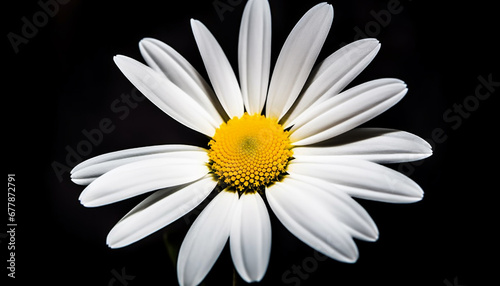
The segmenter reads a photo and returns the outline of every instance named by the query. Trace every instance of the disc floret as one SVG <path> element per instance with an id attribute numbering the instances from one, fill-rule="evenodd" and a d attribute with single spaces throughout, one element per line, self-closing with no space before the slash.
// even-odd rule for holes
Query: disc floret
<path id="1" fill-rule="evenodd" d="M 209 143 L 209 166 L 215 176 L 222 182 L 232 188 L 241 192 L 252 192 L 261 190 L 279 180 L 285 175 L 287 166 L 293 154 L 289 138 L 289 132 L 284 130 L 277 120 L 256 114 L 252 115 L 245 113 L 241 118 L 235 117 L 220 126 Z"/>

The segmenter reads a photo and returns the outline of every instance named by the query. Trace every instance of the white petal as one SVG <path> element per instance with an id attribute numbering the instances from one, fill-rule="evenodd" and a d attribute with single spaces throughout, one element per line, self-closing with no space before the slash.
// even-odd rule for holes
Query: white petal
<path id="1" fill-rule="evenodd" d="M 233 261 L 236 269 L 241 277 L 247 282 L 251 282 L 260 281 L 266 272 L 269 261 L 271 249 L 271 228 L 270 219 L 264 201 L 258 193 L 252 194 L 245 194 L 241 196 L 235 213 L 230 235 L 230 248 Z"/>
<path id="2" fill-rule="evenodd" d="M 276 63 L 271 80 L 268 94 L 266 110 L 266 116 L 280 119 L 288 110 L 292 105 L 302 89 L 309 75 L 327 36 L 333 20 L 333 10 L 332 6 L 325 3 L 320 3 L 309 10 L 300 20 L 291 32 L 284 44 Z"/>
<path id="3" fill-rule="evenodd" d="M 272 186 L 266 189 L 266 196 L 271 208 L 278 218 L 288 230 L 298 238 L 316 250 L 334 259 L 344 262 L 355 262 L 358 257 L 358 250 L 346 226 L 338 219 L 336 214 L 331 211 L 342 203 L 337 201 L 315 186 L 296 180 L 289 176 L 283 182 L 279 182 Z"/>
<path id="4" fill-rule="evenodd" d="M 192 19 L 191 22 L 193 33 L 209 77 L 216 94 L 229 117 L 232 118 L 235 116 L 239 117 L 243 115 L 244 111 L 243 101 L 240 88 L 238 82 L 230 64 L 222 49 L 217 41 L 207 28 L 199 21 Z"/>
<path id="5" fill-rule="evenodd" d="M 378 52 L 380 48 L 379 42 L 375 39 L 362 39 L 347 45 L 338 50 L 317 66 L 312 72 L 298 101 L 288 116 L 284 126 L 291 126 L 294 119 L 312 105 L 319 104 L 337 94 L 342 90 L 371 62 Z"/>
<path id="6" fill-rule="evenodd" d="M 118 167 L 106 173 L 95 180 L 88 186 L 84 189 L 79 198 L 82 204 L 88 207 L 100 206 L 118 201 L 151 191 L 187 183 L 197 180 L 207 174 L 209 170 L 206 165 L 208 161 L 208 157 L 206 152 L 198 152 L 192 151 L 186 152 L 183 158 L 174 158 L 162 157 L 134 162 Z"/>
<path id="7" fill-rule="evenodd" d="M 225 245 L 230 233 L 234 211 L 238 202 L 238 194 L 235 192 L 222 191 L 212 200 L 197 218 L 186 235 L 179 251 L 177 266 L 177 272 L 180 285 L 198 285 L 202 281 L 217 259 Z"/>
<path id="8" fill-rule="evenodd" d="M 378 163 L 396 163 L 413 161 L 423 159 L 429 157 L 432 153 L 431 145 L 421 138 L 413 134 L 406 132 L 392 129 L 374 128 L 357 128 L 326 141 L 329 145 L 310 147 L 298 147 L 293 149 L 294 156 L 305 158 L 307 156 L 347 156 L 350 158 L 366 160 Z"/>
<path id="9" fill-rule="evenodd" d="M 249 114 L 260 113 L 265 103 L 269 81 L 270 69 L 271 47 L 271 15 L 268 0 L 250 0 L 246 6 L 242 18 L 239 36 L 239 48 L 238 58 L 241 89 L 246 109 Z"/>
<path id="10" fill-rule="evenodd" d="M 149 67 L 133 59 L 119 55 L 114 57 L 115 62 L 122 72 L 136 87 L 140 91 L 159 108 L 173 118 L 188 127 L 208 136 L 213 136 L 215 129 L 220 126 L 220 122 L 219 118 L 213 118 L 204 108 L 201 103 L 196 101 L 163 75 L 155 71 Z"/>
<path id="11" fill-rule="evenodd" d="M 216 97 L 209 85 L 190 63 L 176 51 L 172 48 L 164 43 L 158 40 L 150 38 L 144 38 L 139 44 L 141 52 L 148 65 L 157 71 L 162 73 L 173 83 L 198 102 L 216 119 L 221 123 L 224 121 L 219 114 L 225 114 Z"/>
<path id="12" fill-rule="evenodd" d="M 374 241 L 378 239 L 379 233 L 376 224 L 364 208 L 347 194 L 341 191 L 334 185 L 324 180 L 309 176 L 301 175 L 294 173 L 289 176 L 295 180 L 303 183 L 303 185 L 308 185 L 307 191 L 312 189 L 313 195 L 322 200 L 324 204 L 337 219 L 342 222 L 352 236 L 367 241 Z"/>
<path id="13" fill-rule="evenodd" d="M 394 79 L 379 79 L 362 84 L 352 88 L 320 104 L 313 106 L 300 115 L 294 122 L 291 132 L 290 138 L 294 145 L 307 145 L 320 142 L 341 134 L 352 129 L 384 112 L 398 102 L 407 92 L 406 84 L 400 80 Z"/>
<path id="14" fill-rule="evenodd" d="M 185 145 L 161 145 L 157 146 L 152 146 L 128 149 L 109 153 L 94 157 L 79 164 L 71 171 L 71 179 L 78 184 L 87 185 L 94 181 L 98 177 L 111 170 L 120 166 L 130 163 L 143 160 L 162 157 L 176 158 L 188 156 L 190 152 L 195 151 L 202 152 L 206 152 L 206 150 L 200 147 Z"/>
<path id="15" fill-rule="evenodd" d="M 155 192 L 135 207 L 116 224 L 107 236 L 107 243 L 109 247 L 114 248 L 124 247 L 141 239 L 160 229 L 181 217 L 199 205 L 210 193 L 215 187 L 217 183 L 210 174 L 195 182 L 184 185 L 169 188 Z"/>
<path id="16" fill-rule="evenodd" d="M 304 158 L 298 156 L 288 165 L 288 171 L 291 175 L 295 174 L 318 178 L 334 184 L 337 189 L 355 197 L 378 201 L 394 203 L 410 203 L 420 201 L 423 196 L 423 191 L 414 181 L 400 173 L 391 169 L 372 162 L 343 157 L 343 158 L 312 156 L 307 156 Z"/>

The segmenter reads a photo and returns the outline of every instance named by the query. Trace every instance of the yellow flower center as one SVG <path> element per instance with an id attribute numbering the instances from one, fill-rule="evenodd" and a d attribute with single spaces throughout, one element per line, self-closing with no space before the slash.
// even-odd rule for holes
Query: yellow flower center
<path id="1" fill-rule="evenodd" d="M 256 114 L 252 116 L 246 113 L 240 118 L 235 117 L 219 127 L 209 144 L 210 148 L 209 153 L 209 166 L 218 179 L 238 191 L 258 191 L 281 179 L 286 172 L 287 165 L 293 153 L 291 147 L 288 131 L 284 131 L 281 125 L 277 123 L 277 120 Z"/>

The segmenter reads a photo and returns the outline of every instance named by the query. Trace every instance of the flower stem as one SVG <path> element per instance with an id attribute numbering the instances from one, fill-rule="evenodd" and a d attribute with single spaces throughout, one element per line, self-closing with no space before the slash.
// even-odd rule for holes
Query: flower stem
<path id="1" fill-rule="evenodd" d="M 238 273 L 237 275 L 236 270 L 233 263 L 233 281 L 232 285 L 235 286 L 239 285 L 238 284 Z"/>

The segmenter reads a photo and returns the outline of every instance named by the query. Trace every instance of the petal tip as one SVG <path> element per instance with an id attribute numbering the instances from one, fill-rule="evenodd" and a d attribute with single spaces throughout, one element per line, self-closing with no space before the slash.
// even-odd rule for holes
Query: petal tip
<path id="1" fill-rule="evenodd" d="M 116 249 L 124 247 L 128 245 L 129 244 L 124 244 L 123 241 L 121 241 L 115 238 L 113 234 L 113 232 L 114 228 L 113 228 L 108 235 L 106 239 L 106 245 L 111 249 Z"/>
<path id="2" fill-rule="evenodd" d="M 190 19 L 190 23 L 193 27 L 193 25 L 201 25 L 199 24 L 203 25 L 202 24 L 199 20 L 192 18 Z"/>
<path id="3" fill-rule="evenodd" d="M 120 247 L 116 247 L 116 245 L 112 242 L 109 240 L 109 237 L 106 242 L 106 245 L 111 249 L 116 249 Z"/>
<path id="4" fill-rule="evenodd" d="M 100 204 L 96 203 L 96 200 L 91 198 L 90 199 L 87 191 L 86 193 L 85 189 L 80 195 L 78 199 L 79 201 L 84 207 L 91 208 L 100 206 Z"/>
<path id="5" fill-rule="evenodd" d="M 88 178 L 84 178 L 76 177 L 73 175 L 72 174 L 70 178 L 72 182 L 78 185 L 86 185 L 90 184 L 93 180 L 94 179 Z"/>
<path id="6" fill-rule="evenodd" d="M 126 56 L 118 54 L 113 57 L 113 60 L 118 67 L 121 68 L 121 66 L 127 62 L 130 58 Z"/>
<path id="7" fill-rule="evenodd" d="M 157 39 L 150 37 L 145 37 L 139 41 L 139 44 L 144 43 L 159 41 Z"/>
<path id="8" fill-rule="evenodd" d="M 344 261 L 341 261 L 347 263 L 352 264 L 356 263 L 359 258 L 359 255 L 355 255 L 357 256 L 349 257 Z"/>
<path id="9" fill-rule="evenodd" d="M 424 199 L 424 192 L 422 188 L 419 187 L 421 186 L 417 186 L 417 188 L 415 188 L 414 192 L 405 197 L 405 201 L 402 201 L 402 203 L 416 203 Z"/>
<path id="10" fill-rule="evenodd" d="M 333 20 L 334 12 L 334 10 L 333 5 L 325 2 L 326 6 L 328 10 L 328 15 L 331 19 L 329 20 L 331 21 Z"/>
<path id="11" fill-rule="evenodd" d="M 369 43 L 380 45 L 380 41 L 378 39 L 374 38 L 366 38 L 358 40 L 360 42 Z"/>
<path id="12" fill-rule="evenodd" d="M 148 46 L 149 46 L 153 45 L 153 41 L 152 38 L 144 38 L 139 41 L 139 49 L 142 51 L 140 52 L 146 51 L 144 50 L 148 48 Z"/>

